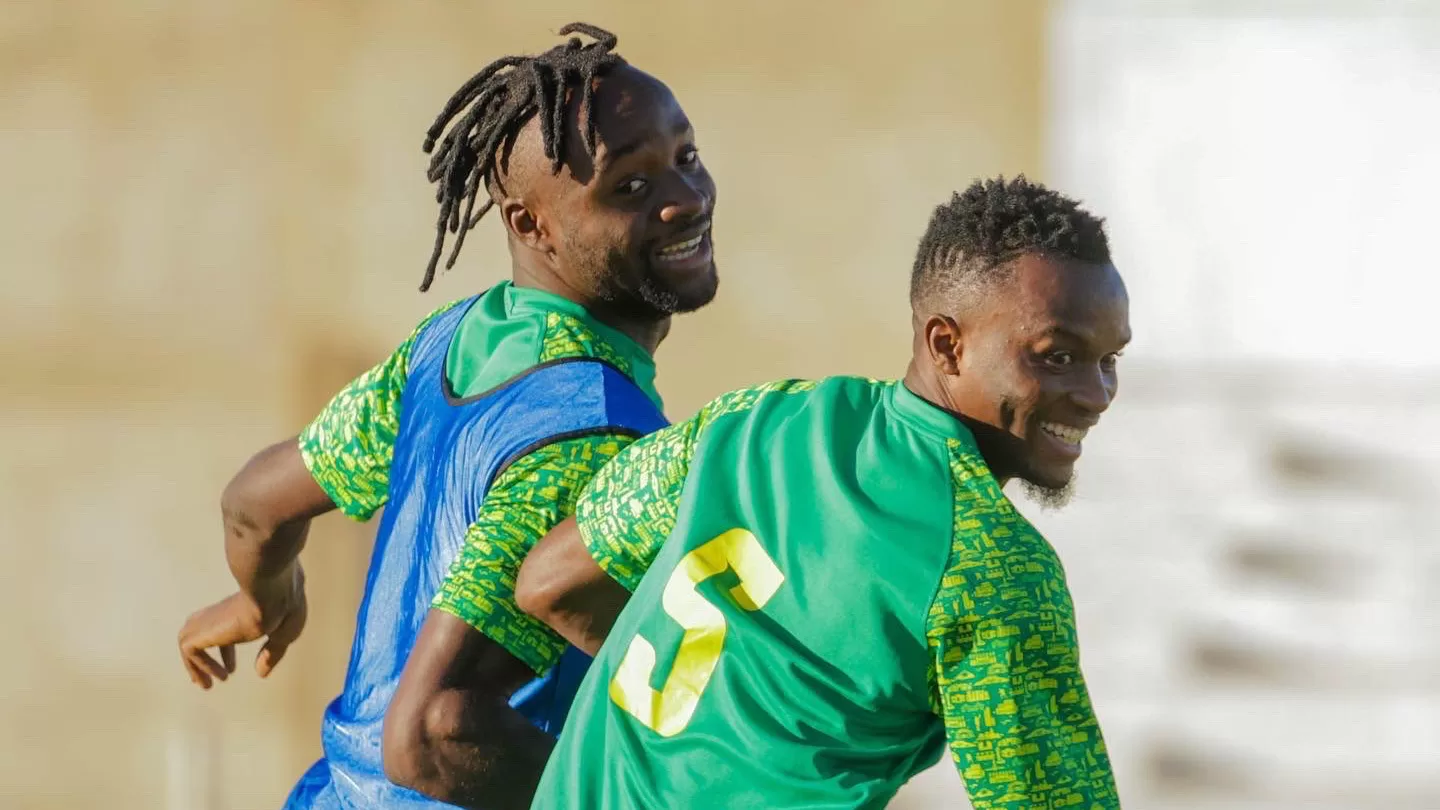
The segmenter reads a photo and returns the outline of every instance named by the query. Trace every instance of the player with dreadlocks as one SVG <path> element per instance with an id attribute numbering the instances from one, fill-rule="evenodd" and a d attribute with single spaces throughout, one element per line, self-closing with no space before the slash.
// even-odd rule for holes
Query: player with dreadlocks
<path id="1" fill-rule="evenodd" d="M 521 567 L 517 599 L 583 649 L 599 650 L 536 795 L 535 810 L 650 808 L 880 808 L 948 745 L 975 810 L 1052 808 L 1119 809 L 1105 745 L 1081 675 L 1072 603 L 1057 554 L 1001 490 L 1013 478 L 1051 492 L 1067 486 L 1084 437 L 1116 395 L 1116 356 L 1129 340 L 1128 300 L 1100 221 L 1068 198 L 1021 178 L 977 183 L 935 210 L 912 271 L 913 355 L 902 382 L 847 378 L 773 383 L 721 396 L 691 419 L 641 439 L 597 475 L 582 494 L 575 515 L 543 539 Z"/>
<path id="2" fill-rule="evenodd" d="M 589 658 L 515 606 L 513 589 L 520 562 L 539 537 L 571 512 L 582 484 L 632 440 L 665 425 L 652 356 L 675 314 L 706 305 L 717 289 L 709 230 L 716 189 L 698 157 L 690 123 L 667 87 L 617 56 L 613 34 L 578 23 L 559 32 L 582 34 L 542 54 L 501 58 L 467 81 L 446 104 L 424 139 L 440 209 L 434 246 L 421 288 L 429 288 L 449 237 L 454 239 L 445 267 L 452 266 L 467 232 L 489 211 L 499 212 L 512 258 L 512 280 L 437 310 L 387 359 L 353 382 L 297 437 L 261 451 L 229 484 L 222 499 L 227 559 L 240 591 L 190 617 L 179 635 L 180 652 L 192 679 L 205 688 L 235 671 L 234 644 L 264 639 L 255 667 L 264 678 L 303 629 L 307 608 L 299 555 L 311 518 L 333 509 L 366 521 L 383 507 L 343 692 L 324 713 L 322 739 L 325 755 L 292 791 L 287 808 L 525 808 Z"/>

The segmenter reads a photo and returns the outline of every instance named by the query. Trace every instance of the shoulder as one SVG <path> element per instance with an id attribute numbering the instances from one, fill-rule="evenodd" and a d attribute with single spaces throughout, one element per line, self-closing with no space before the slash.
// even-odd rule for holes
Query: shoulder
<path id="1" fill-rule="evenodd" d="M 414 340 L 426 332 L 429 327 L 441 322 L 457 322 L 465 316 L 469 310 L 471 304 L 477 300 L 478 296 L 469 297 L 453 300 L 446 303 L 433 310 L 420 321 L 411 333 L 410 338 Z"/>
<path id="2" fill-rule="evenodd" d="M 759 408 L 782 404 L 802 404 L 815 397 L 825 381 L 794 379 L 784 379 L 733 390 L 721 395 L 702 407 L 696 416 L 696 421 L 702 426 L 728 416 L 750 412 Z"/>
<path id="3" fill-rule="evenodd" d="M 571 358 L 590 358 L 606 362 L 627 376 L 635 374 L 631 361 L 582 320 L 566 313 L 554 311 L 532 316 L 537 318 L 539 341 L 537 361 L 542 363 Z"/>

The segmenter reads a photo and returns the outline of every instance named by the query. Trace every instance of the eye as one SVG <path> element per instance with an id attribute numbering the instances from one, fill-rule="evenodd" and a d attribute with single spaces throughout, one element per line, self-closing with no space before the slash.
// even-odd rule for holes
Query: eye
<path id="1" fill-rule="evenodd" d="M 693 147 L 688 147 L 680 153 L 677 162 L 683 166 L 689 166 L 698 163 L 699 158 L 699 154 L 697 149 Z"/>
<path id="2" fill-rule="evenodd" d="M 1104 356 L 1101 360 L 1102 367 L 1109 369 L 1113 369 L 1117 366 L 1118 360 L 1124 354 L 1121 352 L 1115 352 Z"/>
<path id="3" fill-rule="evenodd" d="M 641 178 L 631 178 L 620 184 L 617 189 L 620 193 L 630 195 L 638 194 L 648 186 L 648 182 Z"/>
<path id="4" fill-rule="evenodd" d="M 1072 353 L 1065 351 L 1055 351 L 1047 353 L 1044 357 L 1044 360 L 1048 365 L 1059 368 L 1063 368 L 1068 367 L 1073 364 L 1074 360 Z"/>

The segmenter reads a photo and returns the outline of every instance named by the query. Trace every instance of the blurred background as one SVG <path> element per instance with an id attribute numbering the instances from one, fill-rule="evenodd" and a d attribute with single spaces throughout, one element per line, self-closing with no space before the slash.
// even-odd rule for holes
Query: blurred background
<path id="1" fill-rule="evenodd" d="M 0 477 L 0 807 L 233 810 L 275 807 L 318 752 L 318 717 L 343 675 L 372 530 L 332 516 L 318 522 L 306 553 L 312 611 L 306 635 L 267 683 L 247 670 L 209 694 L 191 687 L 179 664 L 174 637 L 186 613 L 229 592 L 216 507 L 222 486 L 253 450 L 298 430 L 343 383 L 391 351 L 425 312 L 509 275 L 499 226 L 484 221 L 457 266 L 426 296 L 417 293 L 436 215 L 419 145 L 434 114 L 462 80 L 498 55 L 547 49 L 558 26 L 579 18 L 617 31 L 623 55 L 671 84 L 697 126 L 704 158 L 723 191 L 716 224 L 723 281 L 717 304 L 678 322 L 658 359 L 672 418 L 731 388 L 780 376 L 901 375 L 908 353 L 907 269 L 931 208 L 976 177 L 1024 172 L 1079 197 L 1109 221 L 1118 263 L 1130 284 L 1135 342 L 1122 363 L 1122 397 L 1087 444 L 1078 501 L 1061 513 L 1030 512 L 1065 557 L 1079 614 L 1085 664 L 1128 809 L 1440 810 L 1440 519 L 1434 509 L 1440 463 L 1440 365 L 1426 342 L 1434 292 L 1435 193 L 1440 175 L 1440 2 L 945 0 L 874 3 L 551 2 L 106 0 L 4 0 L 0 7 Z M 893 805 L 902 809 L 966 807 L 954 770 L 944 764 L 915 781 Z"/>

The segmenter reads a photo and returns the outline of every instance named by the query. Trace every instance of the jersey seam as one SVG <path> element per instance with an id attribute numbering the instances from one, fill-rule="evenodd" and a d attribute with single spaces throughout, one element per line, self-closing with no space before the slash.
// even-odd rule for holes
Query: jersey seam
<path id="1" fill-rule="evenodd" d="M 618 438 L 638 439 L 645 434 L 634 429 L 617 425 L 606 425 L 596 427 L 584 428 L 562 432 L 536 441 L 512 453 L 499 464 L 486 485 L 486 491 L 515 463 L 529 455 L 556 443 L 593 436 L 612 436 Z"/>
<path id="2" fill-rule="evenodd" d="M 926 697 L 932 700 L 938 697 L 939 683 L 935 646 L 931 636 L 930 616 L 934 609 L 943 586 L 944 579 L 956 562 L 957 548 L 955 528 L 960 507 L 958 495 L 959 484 L 953 470 L 952 450 L 948 439 L 944 444 L 946 474 L 950 482 L 951 496 L 951 506 L 949 512 L 949 530 L 948 547 L 931 596 L 925 605 L 925 613 L 922 619 L 926 653 L 929 660 L 926 670 L 930 694 Z"/>
<path id="3" fill-rule="evenodd" d="M 456 393 L 450 380 L 442 372 L 443 393 L 448 404 L 454 406 L 465 406 L 497 393 L 506 388 L 539 371 L 562 364 L 578 362 L 591 362 L 609 367 L 629 379 L 631 379 L 621 370 L 608 361 L 594 357 L 582 355 L 558 358 L 531 366 L 506 380 L 482 392 L 462 397 Z"/>
<path id="4" fill-rule="evenodd" d="M 490 632 L 503 624 L 506 630 L 514 632 L 517 626 L 496 619 L 505 619 L 492 611 L 476 611 L 472 616 L 462 615 L 463 609 L 460 604 L 440 593 L 432 603 L 431 608 L 442 611 L 456 618 L 522 663 L 538 676 L 543 676 L 558 660 L 563 649 L 552 656 L 544 656 L 550 660 L 541 660 L 534 650 L 522 645 L 507 643 L 496 636 L 501 634 Z M 519 631 L 521 635 L 544 638 L 543 633 L 536 631 L 532 633 L 528 628 Z"/>

